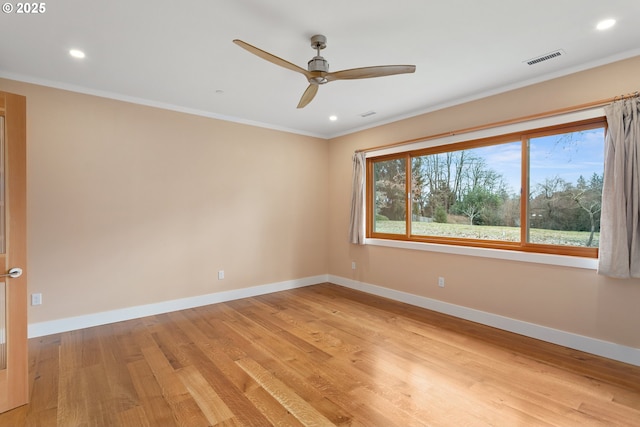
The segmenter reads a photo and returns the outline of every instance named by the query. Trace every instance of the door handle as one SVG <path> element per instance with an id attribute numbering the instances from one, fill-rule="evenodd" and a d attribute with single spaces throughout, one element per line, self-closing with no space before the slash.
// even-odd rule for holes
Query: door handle
<path id="1" fill-rule="evenodd" d="M 23 271 L 22 269 L 18 267 L 14 267 L 9 270 L 7 274 L 1 274 L 0 277 L 5 277 L 16 278 L 20 277 L 23 273 Z"/>

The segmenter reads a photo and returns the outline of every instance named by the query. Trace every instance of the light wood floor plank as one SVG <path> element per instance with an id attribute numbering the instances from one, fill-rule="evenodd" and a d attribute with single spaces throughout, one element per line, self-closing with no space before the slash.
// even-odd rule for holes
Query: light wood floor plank
<path id="1" fill-rule="evenodd" d="M 47 426 L 278 426 L 327 425 L 380 427 L 405 426 L 599 426 L 640 427 L 640 367 L 624 364 L 338 286 L 323 284 L 33 339 L 29 343 L 31 403 L 0 415 L 0 427 Z"/>
<path id="2" fill-rule="evenodd" d="M 179 370 L 178 374 L 186 388 L 194 398 L 198 406 L 209 422 L 214 425 L 227 421 L 234 418 L 234 414 L 227 406 L 221 397 L 217 394 L 206 380 L 195 367 L 189 366 Z"/>
<path id="3" fill-rule="evenodd" d="M 130 362 L 128 366 L 136 392 L 139 398 L 140 405 L 144 411 L 146 418 L 151 425 L 174 426 L 178 426 L 177 417 L 174 416 L 170 405 L 162 394 L 162 390 L 149 366 L 145 360 L 139 360 L 134 362 Z M 60 423 L 58 425 L 65 425 Z"/>
<path id="4" fill-rule="evenodd" d="M 296 418 L 305 426 L 325 426 L 334 424 L 301 397 L 252 359 L 246 358 L 235 362 L 255 380 L 258 384 L 281 404 Z"/>
<path id="5" fill-rule="evenodd" d="M 189 427 L 206 426 L 210 425 L 206 416 L 201 410 L 195 399 L 196 398 L 179 378 L 180 371 L 175 371 L 164 356 L 160 349 L 156 346 L 149 346 L 141 349 L 146 361 L 152 371 L 162 390 L 162 394 L 164 398 L 170 406 L 175 417 L 178 425 Z"/>

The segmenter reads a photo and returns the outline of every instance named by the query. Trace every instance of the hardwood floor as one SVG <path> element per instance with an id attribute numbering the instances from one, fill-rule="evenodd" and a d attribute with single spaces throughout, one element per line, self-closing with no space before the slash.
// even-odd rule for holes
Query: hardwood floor
<path id="1" fill-rule="evenodd" d="M 258 426 L 343 425 L 366 426 L 640 426 L 640 367 L 623 364 L 333 285 L 324 284 L 44 337 L 30 340 L 31 403 L 0 416 L 0 426 Z"/>

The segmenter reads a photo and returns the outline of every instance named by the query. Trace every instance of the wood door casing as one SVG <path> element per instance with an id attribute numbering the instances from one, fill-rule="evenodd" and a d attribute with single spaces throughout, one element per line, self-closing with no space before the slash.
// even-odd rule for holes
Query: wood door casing
<path id="1" fill-rule="evenodd" d="M 0 92 L 0 113 L 4 118 L 5 168 L 6 232 L 6 249 L 4 254 L 0 254 L 0 264 L 4 273 L 13 267 L 23 268 L 23 276 L 16 278 L 3 277 L 6 285 L 6 334 L 7 368 L 0 370 L 0 413 L 27 403 L 29 395 L 27 342 L 27 321 L 26 208 L 26 98 L 19 95 Z"/>

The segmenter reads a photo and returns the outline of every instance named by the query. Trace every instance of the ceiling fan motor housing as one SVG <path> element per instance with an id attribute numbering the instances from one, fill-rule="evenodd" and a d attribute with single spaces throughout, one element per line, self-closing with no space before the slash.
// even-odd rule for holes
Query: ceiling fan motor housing
<path id="1" fill-rule="evenodd" d="M 316 71 L 325 72 L 329 72 L 329 63 L 321 56 L 316 56 L 309 61 L 308 62 L 308 70 L 312 72 Z"/>
<path id="2" fill-rule="evenodd" d="M 312 72 L 329 73 L 329 63 L 321 56 L 316 56 L 308 62 L 308 71 Z M 321 75 L 309 78 L 309 82 L 318 84 L 322 84 L 327 82 L 327 80 L 324 76 Z"/>

